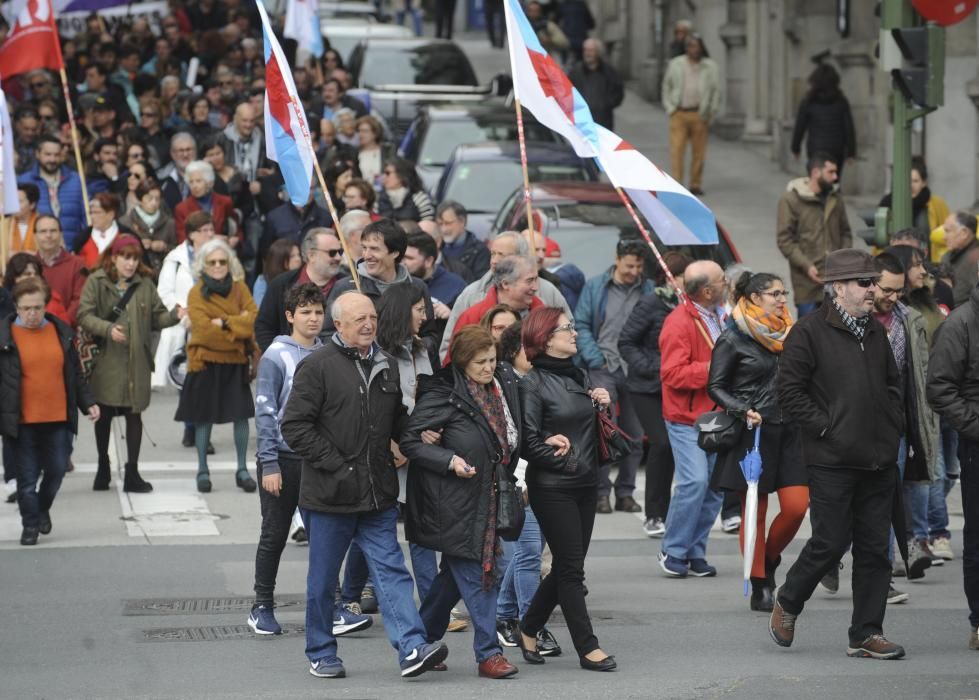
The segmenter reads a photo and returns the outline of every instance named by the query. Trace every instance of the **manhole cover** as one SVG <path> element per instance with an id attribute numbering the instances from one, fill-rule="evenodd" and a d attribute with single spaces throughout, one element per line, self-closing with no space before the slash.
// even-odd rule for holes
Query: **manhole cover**
<path id="1" fill-rule="evenodd" d="M 141 641 L 146 642 L 215 642 L 259 639 L 247 625 L 228 625 L 226 626 L 209 626 L 158 628 L 141 630 Z M 304 625 L 297 623 L 286 623 L 282 625 L 283 635 L 290 636 L 298 636 L 304 634 Z"/>
<path id="2" fill-rule="evenodd" d="M 131 616 L 214 614 L 249 612 L 254 602 L 254 597 L 217 597 L 215 598 L 165 598 L 131 599 L 123 600 L 123 616 Z M 297 610 L 305 610 L 305 595 L 280 595 L 276 597 L 276 607 Z"/>

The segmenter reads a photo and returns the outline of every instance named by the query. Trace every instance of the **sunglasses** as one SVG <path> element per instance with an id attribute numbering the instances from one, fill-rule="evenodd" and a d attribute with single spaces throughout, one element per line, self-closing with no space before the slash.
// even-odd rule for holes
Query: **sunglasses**
<path id="1" fill-rule="evenodd" d="M 319 252 L 325 253 L 330 257 L 339 257 L 343 253 L 342 249 L 323 249 L 313 248 L 312 250 Z"/>
<path id="2" fill-rule="evenodd" d="M 877 284 L 878 280 L 874 278 L 861 278 L 853 280 L 859 287 L 864 288 L 868 288 Z"/>
<path id="3" fill-rule="evenodd" d="M 208 267 L 226 267 L 229 265 L 229 261 L 226 259 L 218 259 L 216 260 L 209 260 L 205 262 Z"/>

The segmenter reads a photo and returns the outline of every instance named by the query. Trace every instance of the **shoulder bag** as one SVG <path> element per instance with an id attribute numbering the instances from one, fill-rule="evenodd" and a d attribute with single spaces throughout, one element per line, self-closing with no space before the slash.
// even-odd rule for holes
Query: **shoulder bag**
<path id="1" fill-rule="evenodd" d="M 87 382 L 93 372 L 97 359 L 102 349 L 102 344 L 106 339 L 91 334 L 83 328 L 80 325 L 74 339 L 80 362 L 82 375 Z M 105 320 L 112 324 L 120 317 L 134 294 L 138 285 L 132 283 L 113 307 L 109 317 Z"/>

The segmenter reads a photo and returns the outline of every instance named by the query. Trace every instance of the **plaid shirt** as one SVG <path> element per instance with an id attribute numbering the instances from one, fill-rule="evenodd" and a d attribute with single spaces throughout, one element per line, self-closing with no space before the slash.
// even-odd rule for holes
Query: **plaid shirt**
<path id="1" fill-rule="evenodd" d="M 691 300 L 694 306 L 704 323 L 713 342 L 715 342 L 723 330 L 722 325 L 722 319 L 718 309 L 710 310 Z"/>
<path id="2" fill-rule="evenodd" d="M 869 315 L 859 318 L 854 317 L 845 311 L 835 298 L 832 301 L 833 305 L 840 315 L 844 323 L 848 329 L 858 340 L 862 342 L 866 329 L 870 319 Z"/>

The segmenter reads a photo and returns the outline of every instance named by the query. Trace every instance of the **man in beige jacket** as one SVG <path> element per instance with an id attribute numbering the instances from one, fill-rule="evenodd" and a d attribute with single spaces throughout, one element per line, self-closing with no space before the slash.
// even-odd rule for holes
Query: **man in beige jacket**
<path id="1" fill-rule="evenodd" d="M 776 244 L 791 266 L 791 278 L 797 311 L 800 318 L 814 311 L 823 299 L 823 266 L 828 253 L 839 249 L 852 247 L 852 236 L 843 199 L 835 185 L 838 179 L 838 165 L 830 155 L 816 152 L 807 161 L 808 176 L 791 180 L 778 202 Z"/>
<path id="2" fill-rule="evenodd" d="M 702 39 L 696 33 L 686 36 L 686 53 L 670 60 L 664 77 L 661 94 L 663 106 L 670 117 L 669 135 L 673 177 L 679 182 L 683 182 L 685 153 L 688 143 L 692 144 L 691 176 L 689 190 L 696 195 L 703 195 L 702 179 L 709 125 L 720 109 L 720 84 L 717 64 L 707 56 Z"/>

